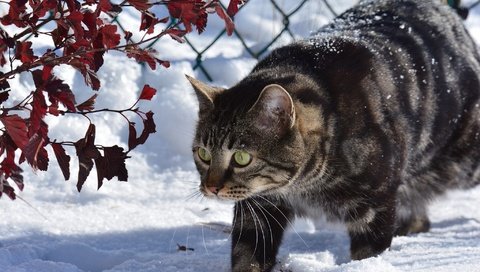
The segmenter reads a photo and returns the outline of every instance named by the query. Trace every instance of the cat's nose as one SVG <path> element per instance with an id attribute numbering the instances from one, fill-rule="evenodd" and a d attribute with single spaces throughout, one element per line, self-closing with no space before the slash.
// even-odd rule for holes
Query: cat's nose
<path id="1" fill-rule="evenodd" d="M 217 195 L 221 188 L 219 188 L 215 186 L 208 186 L 207 189 L 208 191 L 216 195 Z"/>

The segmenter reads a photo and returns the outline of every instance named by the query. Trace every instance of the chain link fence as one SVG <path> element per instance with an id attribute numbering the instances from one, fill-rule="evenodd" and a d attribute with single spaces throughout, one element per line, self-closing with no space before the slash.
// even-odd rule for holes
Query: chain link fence
<path id="1" fill-rule="evenodd" d="M 323 16 L 331 20 L 341 12 L 345 10 L 345 5 L 342 6 L 338 0 L 300 0 L 295 6 L 291 6 L 286 7 L 284 0 L 261 0 L 268 3 L 272 12 L 276 15 L 275 17 L 284 25 L 274 33 L 270 41 L 262 43 L 260 46 L 247 42 L 247 38 L 236 28 L 233 33 L 233 37 L 228 37 L 228 39 L 237 39 L 242 45 L 245 51 L 253 58 L 258 59 L 271 49 L 276 46 L 276 42 L 281 38 L 285 38 L 292 41 L 300 36 L 292 29 L 291 18 L 300 13 L 301 9 L 306 9 L 309 3 L 315 3 L 319 9 L 314 11 L 308 11 L 314 13 L 321 12 Z M 212 47 L 218 43 L 221 43 L 220 39 L 226 35 L 226 29 L 221 29 L 208 44 L 202 46 L 196 45 L 189 37 L 185 38 L 187 45 L 196 55 L 193 65 L 194 70 L 199 69 L 209 81 L 215 80 L 204 64 L 205 56 Z M 466 0 L 462 6 L 463 12 L 470 13 L 475 9 L 480 12 L 480 0 Z M 444 2 L 452 6 L 457 6 L 462 3 L 458 0 L 445 0 Z M 255 0 L 249 0 L 241 9 L 250 5 L 256 5 L 261 1 Z M 124 28 L 121 21 L 114 17 L 113 21 L 123 30 Z M 158 40 L 155 40 L 146 46 L 149 47 L 154 47 Z M 242 10 L 236 16 L 241 16 Z"/>
<path id="2" fill-rule="evenodd" d="M 281 20 L 284 27 L 276 34 L 273 37 L 267 44 L 256 50 L 248 46 L 246 41 L 238 30 L 235 29 L 233 34 L 242 44 L 244 48 L 249 55 L 257 59 L 259 59 L 263 54 L 269 50 L 272 46 L 281 36 L 285 34 L 289 36 L 292 40 L 295 39 L 295 36 L 290 28 L 290 17 L 294 15 L 298 12 L 304 7 L 305 3 L 312 0 L 303 0 L 295 7 L 290 11 L 286 11 L 278 4 L 276 0 L 270 0 L 273 9 L 281 15 Z M 188 44 L 193 51 L 197 53 L 197 55 L 193 69 L 200 69 L 209 81 L 213 80 L 210 74 L 206 68 L 203 63 L 202 55 L 214 45 L 226 32 L 226 30 L 222 30 L 216 37 L 208 46 L 201 50 L 200 50 L 195 46 L 186 38 Z M 331 14 L 335 15 L 335 11 Z M 327 2 L 326 0 L 322 1 Z"/>

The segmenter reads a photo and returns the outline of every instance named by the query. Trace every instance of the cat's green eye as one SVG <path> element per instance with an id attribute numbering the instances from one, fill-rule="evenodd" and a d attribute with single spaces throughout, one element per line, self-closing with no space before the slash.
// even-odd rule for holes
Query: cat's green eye
<path id="1" fill-rule="evenodd" d="M 239 165 L 240 166 L 244 166 L 248 165 L 251 161 L 252 157 L 251 156 L 248 152 L 242 151 L 236 151 L 233 156 L 235 163 Z"/>
<path id="2" fill-rule="evenodd" d="M 211 160 L 211 156 L 210 152 L 206 149 L 202 147 L 199 147 L 197 151 L 199 158 L 203 161 L 207 163 L 209 163 Z"/>

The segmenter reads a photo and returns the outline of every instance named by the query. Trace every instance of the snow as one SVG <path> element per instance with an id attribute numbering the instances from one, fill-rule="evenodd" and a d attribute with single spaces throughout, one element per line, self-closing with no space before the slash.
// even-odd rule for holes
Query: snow
<path id="1" fill-rule="evenodd" d="M 229 271 L 230 225 L 232 214 L 232 203 L 218 202 L 204 199 L 197 194 L 198 178 L 191 157 L 190 145 L 195 125 L 197 104 L 192 90 L 184 76 L 186 74 L 205 79 L 201 73 L 191 67 L 195 56 L 184 44 L 179 50 L 177 42 L 159 42 L 157 47 L 163 59 L 172 59 L 172 67 L 153 71 L 117 54 L 107 54 L 99 75 L 103 86 L 97 100 L 97 108 L 129 108 L 146 82 L 157 89 L 158 93 L 151 102 L 142 103 L 140 107 L 154 110 L 157 131 L 144 146 L 139 146 L 127 163 L 130 182 L 109 181 L 97 192 L 96 185 L 96 173 L 92 172 L 81 193 L 77 193 L 75 185 L 76 170 L 72 169 L 72 180 L 65 182 L 53 158 L 48 172 L 34 172 L 24 165 L 26 185 L 18 200 L 0 199 L 0 227 L 2 234 L 0 241 L 0 271 L 28 272 L 131 271 L 151 272 L 158 271 Z M 351 261 L 349 257 L 349 239 L 342 226 L 299 219 L 288 232 L 278 255 L 277 271 L 436 271 L 480 271 L 480 187 L 469 191 L 453 192 L 432 204 L 430 210 L 432 229 L 427 233 L 394 238 L 391 248 L 379 256 L 359 261 Z M 246 75 L 256 62 L 243 48 L 237 39 L 222 37 L 221 42 L 206 54 L 204 64 L 215 80 L 214 85 L 230 86 Z M 281 16 L 271 7 L 269 2 L 252 0 L 237 17 L 238 30 L 246 37 L 248 43 L 260 48 L 275 35 L 271 32 L 281 30 Z M 294 33 L 304 37 L 332 18 L 320 1 L 310 1 L 290 21 Z M 97 126 L 97 143 L 126 145 L 128 132 L 125 120 L 114 114 L 99 114 L 91 118 Z M 83 117 L 48 118 L 53 138 L 60 140 L 82 138 L 88 123 Z M 85 85 L 81 76 L 69 66 L 55 67 L 55 73 L 69 84 L 76 92 L 78 101 L 82 101 L 94 94 Z M 24 74 L 10 81 L 14 91 L 12 95 L 20 99 L 32 89 L 33 83 L 29 75 Z M 190 41 L 201 48 L 209 44 L 223 23 L 212 19 L 204 36 L 193 35 Z M 480 6 L 472 12 L 466 23 L 476 41 L 480 43 Z M 353 0 L 336 1 L 339 12 L 353 4 Z M 294 9 L 297 1 L 278 1 L 289 10 Z M 125 14 L 127 24 L 138 24 L 133 14 Z M 277 45 L 288 43 L 290 39 L 286 36 L 278 41 Z M 180 251 L 178 245 L 193 249 Z M 72 167 L 78 167 L 72 155 Z M 68 149 L 69 154 L 74 154 L 74 149 Z M 467 5 L 474 1 L 464 1 Z"/>

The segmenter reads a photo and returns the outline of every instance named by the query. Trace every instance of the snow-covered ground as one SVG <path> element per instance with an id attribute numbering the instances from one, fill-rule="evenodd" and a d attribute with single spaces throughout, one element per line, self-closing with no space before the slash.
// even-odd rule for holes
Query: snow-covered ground
<path id="1" fill-rule="evenodd" d="M 96 191 L 96 174 L 92 173 L 80 194 L 76 192 L 75 179 L 65 182 L 56 162 L 52 162 L 48 173 L 33 172 L 25 165 L 25 191 L 18 194 L 30 204 L 21 200 L 11 201 L 5 197 L 0 200 L 0 271 L 70 272 L 79 271 L 229 271 L 229 231 L 232 204 L 212 201 L 190 196 L 197 191 L 198 177 L 190 157 L 190 144 L 196 117 L 196 100 L 183 74 L 188 74 L 205 79 L 201 73 L 192 70 L 193 54 L 173 41 L 157 45 L 162 59 L 173 60 L 171 68 L 152 71 L 122 56 L 108 54 L 100 74 L 103 85 L 97 102 L 98 108 L 127 108 L 134 101 L 144 83 L 149 83 L 159 90 L 154 100 L 141 106 L 155 112 L 157 131 L 144 146 L 139 147 L 127 164 L 130 176 L 128 183 L 114 181 L 106 182 L 100 190 Z M 349 261 L 349 240 L 343 228 L 320 222 L 298 220 L 287 234 L 279 254 L 277 271 L 471 271 L 480 271 L 480 188 L 464 192 L 454 192 L 434 203 L 430 209 L 432 228 L 428 233 L 394 238 L 391 249 L 377 257 L 358 261 Z M 256 62 L 244 50 L 237 39 L 223 37 L 220 43 L 207 52 L 205 64 L 215 80 L 214 84 L 225 86 L 231 85 L 247 74 Z M 269 1 L 251 0 L 237 18 L 237 28 L 247 39 L 250 44 L 259 46 L 268 42 L 281 26 L 281 18 L 272 8 Z M 319 1 L 310 1 L 298 14 L 291 18 L 292 30 L 303 37 L 332 18 Z M 100 115 L 94 119 L 99 143 L 126 143 L 127 127 L 123 119 L 114 115 Z M 83 137 L 88 122 L 78 117 L 65 117 L 49 120 L 53 136 L 59 139 L 77 139 Z M 69 67 L 59 67 L 55 72 L 79 93 L 78 102 L 92 95 L 84 86 L 83 79 Z M 197 45 L 207 44 L 222 26 L 222 22 L 211 17 L 208 32 L 201 36 L 191 35 L 191 41 Z M 33 84 L 29 76 L 25 75 L 10 82 L 18 99 L 32 88 Z M 475 9 L 466 23 L 475 39 L 480 43 L 480 7 Z M 297 0 L 277 1 L 288 9 L 295 7 Z M 333 1 L 343 9 L 353 4 L 353 0 Z M 178 245 L 193 249 L 180 251 Z M 285 37 L 278 44 L 289 42 Z M 134 20 L 126 16 L 125 20 Z"/>

